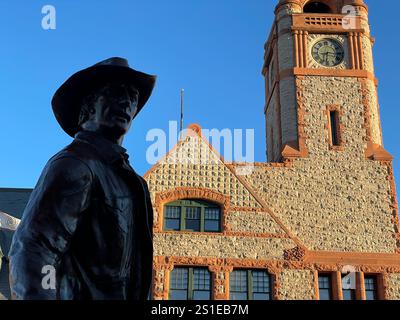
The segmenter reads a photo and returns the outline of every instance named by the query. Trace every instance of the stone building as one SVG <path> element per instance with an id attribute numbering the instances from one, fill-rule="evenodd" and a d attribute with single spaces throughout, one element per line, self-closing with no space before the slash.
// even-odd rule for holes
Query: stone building
<path id="1" fill-rule="evenodd" d="M 363 0 L 280 0 L 276 7 L 274 23 L 265 45 L 265 57 L 262 73 L 265 78 L 265 109 L 267 163 L 227 163 L 212 147 L 202 133 L 199 125 L 191 125 L 188 134 L 162 159 L 145 174 L 154 207 L 154 273 L 152 295 L 153 299 L 361 299 L 400 299 L 400 231 L 391 156 L 383 147 L 377 95 L 377 80 L 374 73 L 372 50 L 373 42 L 368 21 L 368 8 Z"/>
<path id="2" fill-rule="evenodd" d="M 368 21 L 368 8 L 363 0 L 280 0 L 275 9 L 275 20 L 265 46 L 265 58 L 262 73 L 265 78 L 266 97 L 264 110 L 266 126 L 267 163 L 228 163 L 207 143 L 198 125 L 191 125 L 192 132 L 182 140 L 158 163 L 145 174 L 151 191 L 155 214 L 154 299 L 245 299 L 400 299 L 400 233 L 391 156 L 383 146 L 372 52 L 373 40 Z"/>

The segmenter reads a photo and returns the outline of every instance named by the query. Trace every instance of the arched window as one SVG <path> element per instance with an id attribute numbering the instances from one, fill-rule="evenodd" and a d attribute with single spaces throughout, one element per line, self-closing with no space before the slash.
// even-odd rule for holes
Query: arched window
<path id="1" fill-rule="evenodd" d="M 332 13 L 330 7 L 324 3 L 313 1 L 315 2 L 310 2 L 305 5 L 303 11 L 305 13 Z"/>
<path id="2" fill-rule="evenodd" d="M 221 209 L 217 204 L 207 201 L 195 199 L 186 199 L 172 202 L 165 205 L 164 212 L 164 230 L 186 231 L 205 232 L 221 232 Z"/>

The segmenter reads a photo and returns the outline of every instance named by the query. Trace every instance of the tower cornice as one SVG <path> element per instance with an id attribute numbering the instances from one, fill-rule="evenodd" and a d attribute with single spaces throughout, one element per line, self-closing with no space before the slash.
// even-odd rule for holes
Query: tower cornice
<path id="1" fill-rule="evenodd" d="M 326 4 L 333 9 L 334 13 L 341 13 L 343 7 L 349 5 L 356 7 L 358 10 L 362 10 L 368 13 L 368 8 L 367 4 L 365 4 L 364 0 L 322 0 L 314 2 L 321 2 Z M 275 15 L 282 9 L 286 6 L 292 6 L 294 10 L 292 11 L 299 13 L 303 12 L 303 7 L 309 2 L 315 1 L 313 0 L 280 0 L 275 9 Z"/>

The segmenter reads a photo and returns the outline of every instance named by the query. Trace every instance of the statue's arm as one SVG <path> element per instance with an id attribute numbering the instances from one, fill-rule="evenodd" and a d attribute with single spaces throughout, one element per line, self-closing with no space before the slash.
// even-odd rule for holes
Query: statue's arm
<path id="1" fill-rule="evenodd" d="M 147 256 L 144 262 L 144 266 L 142 270 L 144 272 L 143 277 L 144 281 L 142 291 L 140 297 L 141 300 L 145 300 L 151 297 L 149 295 L 151 291 L 151 281 L 153 265 L 153 243 L 151 243 L 149 247 L 151 252 L 146 252 Z M 141 180 L 144 187 L 147 208 L 146 209 L 148 226 L 148 230 L 145 231 L 150 233 L 151 242 L 153 240 L 153 222 L 154 218 L 153 210 L 150 193 L 148 187 L 147 181 L 143 178 L 139 177 Z"/>
<path id="2" fill-rule="evenodd" d="M 93 175 L 89 167 L 81 160 L 69 157 L 63 157 L 49 162 L 42 174 L 31 196 L 23 215 L 23 218 L 14 236 L 10 252 L 10 285 L 13 298 L 20 299 L 57 299 L 58 288 L 52 288 L 52 269 L 55 273 L 56 279 L 58 279 L 58 268 L 63 255 L 68 249 L 75 231 L 79 224 L 84 212 L 89 206 L 90 195 Z"/>

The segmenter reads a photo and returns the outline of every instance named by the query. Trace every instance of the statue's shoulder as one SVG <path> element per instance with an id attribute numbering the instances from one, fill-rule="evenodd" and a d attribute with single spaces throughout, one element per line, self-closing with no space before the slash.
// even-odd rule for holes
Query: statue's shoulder
<path id="1" fill-rule="evenodd" d="M 81 190 L 89 186 L 95 177 L 95 171 L 93 170 L 94 166 L 82 154 L 82 146 L 74 142 L 61 150 L 48 160 L 48 161 L 43 169 L 34 191 L 46 190 L 49 188 L 55 189 L 57 185 L 61 188 L 59 192 L 67 194 L 72 190 Z"/>
<path id="2" fill-rule="evenodd" d="M 100 160 L 99 159 L 98 155 L 89 144 L 79 140 L 75 139 L 73 142 L 65 147 L 49 159 L 45 167 L 44 171 L 64 171 L 73 170 L 90 173 L 93 175 L 94 169 L 96 167 L 95 163 Z M 82 168 L 82 171 L 77 169 Z"/>
<path id="3" fill-rule="evenodd" d="M 58 159 L 69 157 L 70 158 L 74 158 L 81 161 L 86 162 L 97 159 L 98 155 L 92 147 L 87 143 L 77 139 L 76 138 L 73 142 L 65 147 L 53 156 L 50 160 L 54 161 Z"/>

